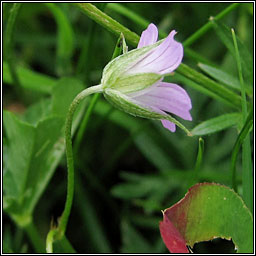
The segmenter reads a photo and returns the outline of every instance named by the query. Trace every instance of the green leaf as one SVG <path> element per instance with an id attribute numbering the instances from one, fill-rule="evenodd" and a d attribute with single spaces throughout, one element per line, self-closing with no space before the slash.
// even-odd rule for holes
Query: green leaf
<path id="1" fill-rule="evenodd" d="M 45 119 L 49 114 L 50 116 L 51 108 L 51 99 L 43 99 L 38 102 L 34 104 L 28 108 L 26 110 L 22 116 L 20 116 L 21 120 L 22 120 L 29 123 L 33 125 L 37 125 L 37 123 L 41 120 Z"/>
<path id="2" fill-rule="evenodd" d="M 227 86 L 240 92 L 241 87 L 238 79 L 222 70 L 223 69 L 216 68 L 212 66 L 205 64 L 199 63 L 198 65 L 202 70 L 213 78 L 219 81 Z M 248 85 L 246 88 L 247 94 L 248 92 L 251 96 L 252 94 L 252 87 L 251 89 Z"/>
<path id="3" fill-rule="evenodd" d="M 8 142 L 6 170 L 4 177 L 5 202 L 6 202 L 4 209 L 9 212 L 20 225 L 27 224 L 25 222 L 30 219 L 25 218 L 31 215 L 34 207 L 53 172 L 59 159 L 61 153 L 60 148 L 63 147 L 64 141 L 59 139 L 62 134 L 61 132 L 64 122 L 63 118 L 51 117 L 39 122 L 36 127 L 21 121 L 10 112 L 4 111 L 4 125 Z"/>
<path id="4" fill-rule="evenodd" d="M 19 66 L 17 66 L 17 73 L 22 87 L 26 89 L 28 89 L 39 92 L 49 94 L 56 83 L 56 79 L 52 77 L 44 75 L 23 67 Z M 9 67 L 7 63 L 3 61 L 3 82 L 9 84 L 13 85 L 14 81 L 13 81 Z"/>
<path id="5" fill-rule="evenodd" d="M 5 158 L 4 189 L 5 193 L 4 200 L 4 208 L 20 226 L 25 226 L 31 221 L 31 217 L 35 206 L 54 172 L 64 152 L 65 147 L 64 142 L 64 126 L 66 113 L 71 102 L 75 96 L 83 87 L 79 80 L 68 78 L 62 78 L 53 90 L 52 100 L 51 104 L 46 100 L 51 106 L 50 110 L 48 109 L 46 113 L 40 114 L 40 104 L 32 107 L 26 115 L 24 120 L 29 120 L 33 125 L 19 119 L 13 114 L 4 110 L 4 126 L 7 138 L 5 154 Z M 82 110 L 74 116 L 74 123 L 73 130 L 74 132 L 81 117 Z M 39 112 L 39 117 L 35 116 Z M 44 107 L 46 103 L 42 103 Z M 83 103 L 81 107 L 85 106 Z"/>
<path id="6" fill-rule="evenodd" d="M 4 110 L 3 115 L 3 121 L 4 127 L 8 141 L 8 150 L 7 148 L 8 156 L 8 162 L 6 165 L 6 171 L 4 174 L 4 191 L 8 196 L 15 197 L 19 200 L 25 189 L 26 181 L 26 176 L 28 172 L 29 164 L 31 156 L 31 153 L 33 150 L 35 134 L 35 129 L 32 125 L 19 121 L 13 114 Z"/>
<path id="7" fill-rule="evenodd" d="M 248 50 L 238 37 L 237 42 L 239 50 L 241 57 L 241 63 L 243 68 L 243 72 L 246 84 L 252 85 L 253 83 L 253 61 L 252 56 Z M 213 19 L 211 20 L 214 25 L 215 30 L 220 39 L 225 45 L 233 56 L 235 57 L 236 54 L 232 36 L 231 31 L 229 28 L 220 22 Z"/>
<path id="8" fill-rule="evenodd" d="M 227 187 L 222 185 L 211 183 L 200 183 L 190 188 L 188 192 L 183 199 L 163 212 L 164 216 L 164 220 L 160 224 L 160 229 L 162 237 L 168 249 L 172 252 L 177 252 L 177 244 L 179 244 L 183 251 L 186 252 L 186 245 L 193 247 L 194 244 L 203 241 L 211 240 L 218 237 L 230 240 L 231 238 L 237 249 L 238 253 L 253 253 L 253 217 L 241 198 L 234 191 Z"/>
<path id="9" fill-rule="evenodd" d="M 241 119 L 241 114 L 239 113 L 228 113 L 230 114 L 225 114 L 208 120 L 201 123 L 192 129 L 191 133 L 194 135 L 200 136 L 209 134 L 221 131 L 237 124 L 238 124 Z"/>

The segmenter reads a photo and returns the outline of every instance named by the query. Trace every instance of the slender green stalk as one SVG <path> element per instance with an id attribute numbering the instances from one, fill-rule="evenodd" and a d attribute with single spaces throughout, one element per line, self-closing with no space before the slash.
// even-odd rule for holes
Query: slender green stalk
<path id="1" fill-rule="evenodd" d="M 150 22 L 144 18 L 134 12 L 123 5 L 118 3 L 108 3 L 107 6 L 107 8 L 117 12 L 121 14 L 126 17 L 127 17 L 132 20 L 137 24 L 138 24 L 143 27 L 147 27 L 148 26 Z"/>
<path id="2" fill-rule="evenodd" d="M 201 166 L 202 164 L 204 148 L 204 142 L 203 138 L 200 137 L 198 141 L 198 151 L 195 166 L 191 171 L 191 175 L 189 180 L 188 181 L 188 188 L 189 188 L 194 185 L 198 182 L 198 179 L 201 172 L 200 171 Z"/>
<path id="3" fill-rule="evenodd" d="M 194 33 L 188 38 L 183 42 L 184 47 L 186 47 L 190 45 L 200 38 L 203 35 L 210 29 L 211 29 L 213 25 L 211 21 L 208 21 L 207 23 Z M 216 20 L 218 20 L 222 18 L 230 12 L 236 8 L 237 8 L 240 3 L 233 3 L 217 15 L 214 18 Z M 213 17 L 211 17 L 212 20 Z"/>
<path id="4" fill-rule="evenodd" d="M 45 251 L 44 243 L 37 230 L 37 229 L 34 224 L 32 220 L 29 224 L 24 227 L 24 229 L 29 238 L 30 242 L 31 240 L 32 245 L 37 253 L 44 253 Z"/>
<path id="5" fill-rule="evenodd" d="M 20 94 L 21 90 L 20 82 L 17 73 L 15 63 L 13 60 L 13 36 L 15 25 L 16 19 L 22 3 L 14 3 L 12 8 L 10 11 L 10 15 L 7 23 L 6 32 L 5 30 L 4 54 L 7 60 L 12 78 L 14 86 L 15 84 L 15 89 L 17 94 Z"/>
<path id="6" fill-rule="evenodd" d="M 77 95 L 71 104 L 67 116 L 65 126 L 65 133 L 66 153 L 68 173 L 67 184 L 67 196 L 64 210 L 59 220 L 58 227 L 50 230 L 47 236 L 46 244 L 47 252 L 52 252 L 52 245 L 55 240 L 61 240 L 64 236 L 70 213 L 72 205 L 74 192 L 74 165 L 72 145 L 72 138 L 71 133 L 73 116 L 78 106 L 84 98 L 94 93 L 98 93 L 102 92 L 102 88 L 101 84 L 96 86 L 93 86 L 86 89 Z"/>
<path id="7" fill-rule="evenodd" d="M 95 86 L 87 88 L 77 95 L 71 104 L 67 115 L 65 127 L 65 137 L 66 149 L 66 153 L 68 172 L 67 196 L 64 210 L 60 218 L 59 224 L 57 230 L 58 228 L 58 238 L 62 238 L 65 233 L 66 227 L 69 217 L 72 205 L 73 200 L 74 188 L 74 163 L 73 159 L 72 140 L 71 133 L 73 116 L 78 106 L 83 99 L 91 94 L 102 92 L 102 85 L 97 85 L 99 86 Z"/>
<path id="8" fill-rule="evenodd" d="M 251 211 L 253 210 L 253 178 L 252 171 L 251 149 L 249 133 L 245 138 L 242 147 L 242 163 L 243 169 L 242 176 L 243 198 L 246 204 Z M 241 61 L 238 47 L 236 38 L 235 33 L 233 29 L 231 29 L 234 45 L 235 49 L 237 66 L 239 77 L 241 87 L 242 105 L 243 121 L 245 122 L 246 121 L 247 111 L 247 107 L 246 94 L 244 82 L 243 78 Z"/>
<path id="9" fill-rule="evenodd" d="M 204 87 L 222 98 L 228 103 L 232 105 L 236 108 L 240 109 L 241 103 L 241 97 L 217 82 L 216 82 L 212 80 L 206 76 L 193 69 L 182 63 L 181 63 L 179 67 L 176 71 L 178 73 L 183 75 L 188 78 Z"/>
<path id="10" fill-rule="evenodd" d="M 90 117 L 95 106 L 100 96 L 100 94 L 94 94 L 92 98 L 89 105 L 88 109 L 87 109 L 83 120 L 80 126 L 74 142 L 74 149 L 75 155 L 76 155 L 78 151 L 83 138 L 83 136 L 86 130 Z"/>
<path id="11" fill-rule="evenodd" d="M 171 116 L 169 115 L 165 118 L 168 120 L 172 122 L 182 129 L 184 130 L 185 133 L 186 131 L 187 136 L 193 136 L 193 134 L 183 125 L 177 120 Z"/>
<path id="12" fill-rule="evenodd" d="M 86 13 L 86 15 L 105 28 L 119 37 L 122 32 L 124 36 L 129 42 L 131 42 L 133 45 L 137 45 L 139 41 L 139 36 L 122 25 L 110 17 L 93 5 L 89 3 L 74 3 L 82 10 Z"/>
<path id="13" fill-rule="evenodd" d="M 53 248 L 54 236 L 56 235 L 57 231 L 56 229 L 52 229 L 48 232 L 46 240 L 46 252 L 49 253 L 53 253 Z"/>
<path id="14" fill-rule="evenodd" d="M 236 140 L 235 144 L 232 151 L 231 162 L 231 172 L 232 188 L 236 191 L 237 191 L 237 187 L 236 170 L 236 163 L 239 151 L 242 144 L 249 133 L 253 126 L 253 109 L 251 109 L 249 113 L 246 121 Z M 252 177 L 251 178 L 252 180 Z"/>
<path id="15" fill-rule="evenodd" d="M 237 67 L 239 76 L 239 79 L 241 87 L 241 91 L 242 101 L 241 103 L 242 107 L 243 121 L 247 120 L 246 119 L 247 113 L 247 107 L 246 94 L 244 82 L 242 72 L 242 68 L 240 56 L 239 52 L 236 38 L 235 34 L 234 29 L 231 29 L 233 39 L 234 43 L 235 50 L 236 56 Z"/>
<path id="16" fill-rule="evenodd" d="M 198 152 L 195 166 L 194 171 L 195 171 L 195 175 L 197 178 L 199 170 L 201 167 L 203 157 L 204 147 L 204 142 L 203 138 L 200 137 L 199 140 Z"/>
<path id="17" fill-rule="evenodd" d="M 123 5 L 118 3 L 108 3 L 107 8 L 111 9 L 112 10 L 117 12 L 118 13 L 123 15 L 142 27 L 145 28 L 151 23 L 143 17 L 134 12 Z M 162 38 L 166 37 L 168 35 L 163 31 L 159 30 L 159 36 Z"/>

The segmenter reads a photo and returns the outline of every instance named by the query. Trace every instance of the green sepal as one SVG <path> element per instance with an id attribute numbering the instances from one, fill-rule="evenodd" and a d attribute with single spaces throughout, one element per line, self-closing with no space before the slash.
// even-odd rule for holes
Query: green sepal
<path id="1" fill-rule="evenodd" d="M 103 89 L 110 88 L 117 88 L 116 80 L 123 76 L 127 70 L 128 71 L 133 66 L 145 57 L 149 51 L 157 47 L 162 41 L 162 40 L 154 44 L 137 49 L 132 50 L 116 58 L 108 63 L 105 68 L 104 68 L 102 77 L 101 82 Z M 138 69 L 138 73 L 140 73 L 139 71 Z"/>
<path id="2" fill-rule="evenodd" d="M 123 76 L 119 77 L 116 81 L 116 83 L 110 88 L 116 89 L 121 92 L 123 93 L 127 93 L 139 91 L 151 86 L 161 79 L 162 77 L 161 75 L 154 73 L 142 73 L 140 74 L 131 75 Z"/>
<path id="3" fill-rule="evenodd" d="M 125 112 L 134 116 L 138 116 L 144 118 L 161 120 L 159 119 L 167 119 L 166 116 L 159 113 L 153 111 L 153 110 L 146 106 L 142 106 L 141 104 L 138 104 L 138 102 L 130 97 L 116 90 L 110 89 L 106 89 L 103 93 L 105 98 L 115 107 Z"/>

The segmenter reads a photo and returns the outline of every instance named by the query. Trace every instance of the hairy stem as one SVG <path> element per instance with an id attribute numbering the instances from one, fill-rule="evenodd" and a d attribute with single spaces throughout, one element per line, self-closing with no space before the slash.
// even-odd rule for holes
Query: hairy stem
<path id="1" fill-rule="evenodd" d="M 90 87 L 84 90 L 77 95 L 71 104 L 67 116 L 65 126 L 65 139 L 66 149 L 67 167 L 68 171 L 67 184 L 67 194 L 65 206 L 64 210 L 59 220 L 58 227 L 56 228 L 52 228 L 49 232 L 47 236 L 46 246 L 47 248 L 47 252 L 52 252 L 52 245 L 55 240 L 59 240 L 63 238 L 66 230 L 66 228 L 71 210 L 73 200 L 74 190 L 74 165 L 72 145 L 72 137 L 71 133 L 72 127 L 72 122 L 75 111 L 83 99 L 92 94 L 102 92 L 102 88 L 101 84 L 96 86 Z"/>
<path id="2" fill-rule="evenodd" d="M 72 205 L 74 190 L 74 164 L 73 157 L 72 142 L 71 133 L 73 116 L 79 104 L 83 99 L 91 94 L 96 93 L 102 92 L 102 85 L 97 85 L 99 86 L 95 86 L 87 88 L 77 95 L 71 104 L 67 115 L 65 127 L 65 137 L 66 149 L 66 153 L 68 172 L 67 196 L 64 210 L 60 219 L 58 229 L 58 236 L 60 236 L 60 238 L 64 235 L 66 228 Z"/>

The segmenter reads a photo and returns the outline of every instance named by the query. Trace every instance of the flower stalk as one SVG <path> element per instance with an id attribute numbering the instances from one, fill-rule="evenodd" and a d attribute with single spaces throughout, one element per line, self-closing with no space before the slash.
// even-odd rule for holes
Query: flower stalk
<path id="1" fill-rule="evenodd" d="M 59 239 L 58 240 L 62 239 L 65 233 L 67 224 L 71 210 L 73 200 L 74 188 L 74 163 L 72 145 L 72 137 L 71 133 L 72 129 L 72 122 L 75 111 L 80 103 L 88 96 L 92 94 L 102 92 L 102 88 L 101 84 L 96 86 L 93 86 L 86 89 L 77 95 L 71 104 L 67 116 L 65 126 L 65 139 L 66 149 L 67 167 L 68 171 L 67 184 L 67 196 L 64 210 L 59 220 L 58 227 L 51 229 L 48 234 L 46 244 L 47 252 L 52 252 L 52 245 L 55 239 Z"/>

